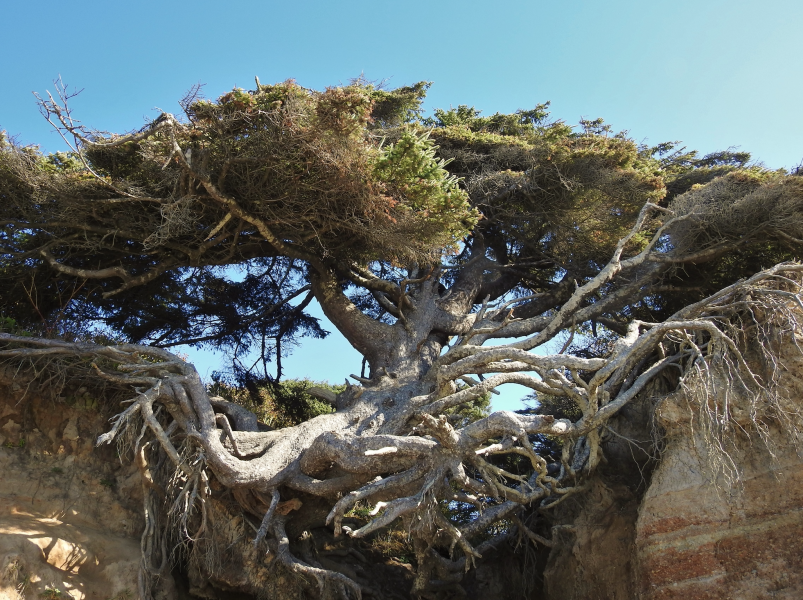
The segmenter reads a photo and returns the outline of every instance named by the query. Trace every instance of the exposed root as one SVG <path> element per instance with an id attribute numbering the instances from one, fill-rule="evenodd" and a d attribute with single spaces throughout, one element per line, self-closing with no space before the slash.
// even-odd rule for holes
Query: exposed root
<path id="1" fill-rule="evenodd" d="M 324 569 L 312 558 L 293 557 L 285 527 L 303 503 L 292 495 L 295 489 L 332 502 L 326 521 L 339 534 L 362 538 L 402 520 L 422 561 L 433 559 L 432 566 L 420 564 L 414 592 L 424 597 L 438 587 L 459 586 L 461 573 L 472 567 L 491 541 L 515 532 L 538 544 L 549 546 L 553 543 L 529 530 L 517 516 L 522 507 L 535 503 L 543 512 L 581 492 L 602 458 L 601 439 L 609 419 L 641 393 L 654 377 L 668 368 L 680 373 L 680 385 L 695 412 L 693 422 L 708 444 L 707 453 L 730 483 L 738 480 L 738 468 L 728 454 L 734 435 L 757 434 L 771 447 L 770 420 L 796 433 L 801 423 L 800 411 L 779 385 L 786 365 L 777 359 L 782 353 L 800 361 L 800 265 L 784 263 L 734 285 L 660 323 L 633 321 L 605 359 L 585 359 L 564 355 L 538 356 L 519 344 L 489 348 L 468 346 L 471 336 L 438 359 L 430 374 L 433 393 L 414 397 L 395 426 L 364 436 L 357 416 L 374 397 L 368 382 L 351 410 L 341 410 L 281 431 L 260 432 L 253 414 L 218 398 L 210 399 L 194 368 L 165 351 L 138 346 L 106 347 L 0 335 L 0 356 L 55 362 L 65 356 L 110 384 L 129 387 L 134 394 L 97 444 L 116 442 L 131 446 L 143 481 L 145 522 L 139 590 L 143 599 L 149 600 L 154 580 L 166 573 L 172 561 L 190 554 L 212 574 L 221 562 L 213 534 L 212 483 L 231 492 L 228 499 L 261 521 L 252 542 L 256 546 L 266 545 L 280 562 L 302 577 L 314 579 L 321 595 L 361 599 L 360 586 L 344 575 Z M 507 382 L 515 382 L 573 403 L 582 415 L 576 420 L 500 411 L 455 428 L 444 411 L 463 405 Z M 536 436 L 548 436 L 563 443 L 560 470 L 550 469 L 535 444 Z M 358 502 L 372 506 L 367 522 L 355 529 L 342 523 Z M 490 370 L 496 374 L 461 390 L 453 382 Z M 447 517 L 448 510 L 467 506 L 472 518 L 463 522 Z"/>
<path id="2" fill-rule="evenodd" d="M 285 528 L 285 518 L 279 517 L 274 519 L 272 527 L 276 545 L 276 554 L 278 559 L 291 570 L 296 573 L 313 577 L 317 581 L 320 598 L 327 598 L 329 588 L 333 590 L 337 597 L 346 600 L 362 600 L 362 592 L 360 586 L 344 575 L 318 567 L 310 565 L 294 557 L 290 551 L 290 543 Z"/>
<path id="3" fill-rule="evenodd" d="M 278 490 L 273 490 L 271 503 L 268 510 L 265 514 L 253 542 L 254 546 L 259 546 L 260 542 L 264 539 L 267 534 L 275 511 L 279 502 L 280 496 Z"/>

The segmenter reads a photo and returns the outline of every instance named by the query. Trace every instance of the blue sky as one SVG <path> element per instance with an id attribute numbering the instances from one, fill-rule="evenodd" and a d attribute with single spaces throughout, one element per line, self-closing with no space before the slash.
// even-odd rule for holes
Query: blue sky
<path id="1" fill-rule="evenodd" d="M 391 86 L 423 80 L 433 81 L 427 108 L 469 104 L 487 113 L 511 111 L 551 99 L 554 116 L 574 124 L 581 117 L 602 117 L 617 130 L 628 130 L 635 140 L 653 143 L 676 139 L 704 153 L 733 146 L 748 151 L 771 168 L 791 168 L 803 161 L 803 82 L 798 69 L 803 50 L 803 3 L 798 0 L 735 0 L 481 1 L 323 1 L 133 2 L 66 1 L 6 2 L 2 6 L 0 126 L 24 143 L 37 143 L 50 152 L 63 147 L 37 112 L 31 91 L 45 92 L 59 73 L 68 84 L 85 90 L 73 103 L 76 116 L 94 128 L 118 131 L 136 128 L 162 111 L 178 112 L 177 101 L 194 82 L 206 83 L 205 94 L 214 98 L 235 86 L 251 88 L 255 74 L 265 83 L 294 78 L 304 86 L 316 88 L 342 83 L 361 74 L 372 80 L 388 79 Z M 288 363 L 315 378 L 339 379 L 360 367 L 332 367 L 339 375 L 324 374 L 323 364 L 349 352 L 340 344 L 319 352 L 307 344 Z"/>

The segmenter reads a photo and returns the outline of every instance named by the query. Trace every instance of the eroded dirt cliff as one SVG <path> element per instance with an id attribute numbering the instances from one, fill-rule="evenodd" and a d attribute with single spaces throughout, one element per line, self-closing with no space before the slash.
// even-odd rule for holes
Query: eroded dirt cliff
<path id="1" fill-rule="evenodd" d="M 70 397 L 52 397 L 7 375 L 0 389 L 0 600 L 47 597 L 98 600 L 134 598 L 140 559 L 141 505 L 141 486 L 136 466 L 120 463 L 114 448 L 95 449 L 94 440 L 109 426 L 96 398 L 84 388 L 72 389 Z M 160 597 L 165 599 L 177 597 L 172 580 L 164 578 Z"/>
<path id="2" fill-rule="evenodd" d="M 638 591 L 644 600 L 751 600 L 803 598 L 803 463 L 791 433 L 774 425 L 766 432 L 776 443 L 772 453 L 754 430 L 749 437 L 747 428 L 734 436 L 739 442 L 728 448 L 728 456 L 718 459 L 731 460 L 740 471 L 738 481 L 731 481 L 721 473 L 715 479 L 711 472 L 711 445 L 699 428 L 693 428 L 694 407 L 671 398 L 660 413 L 669 435 L 668 445 L 640 507 L 636 528 L 635 551 L 637 562 Z"/>

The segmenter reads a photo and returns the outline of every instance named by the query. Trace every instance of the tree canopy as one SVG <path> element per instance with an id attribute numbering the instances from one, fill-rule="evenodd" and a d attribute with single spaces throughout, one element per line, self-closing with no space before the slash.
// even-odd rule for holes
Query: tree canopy
<path id="1" fill-rule="evenodd" d="M 697 206 L 701 187 L 729 174 L 729 200 L 750 195 L 757 186 L 783 196 L 793 180 L 751 164 L 749 154 L 728 150 L 701 157 L 672 143 L 643 148 L 598 120 L 581 122 L 577 129 L 549 118 L 548 103 L 507 115 L 484 116 L 464 104 L 422 120 L 420 108 L 429 83 L 385 91 L 363 81 L 317 93 L 290 81 L 268 86 L 258 82 L 254 90 L 235 89 L 213 102 L 199 97 L 196 87 L 181 101 L 183 119 L 166 113 L 136 132 L 119 135 L 90 130 L 72 119 L 67 89 L 41 101 L 42 111 L 72 145 L 72 152 L 42 155 L 33 147 L 20 148 L 2 138 L 3 276 L 7 286 L 2 313 L 30 325 L 60 317 L 106 324 L 131 341 L 171 345 L 188 342 L 246 351 L 258 341 L 268 359 L 275 356 L 276 341 L 296 335 L 324 335 L 298 302 L 311 300 L 309 269 L 331 272 L 354 288 L 369 289 L 358 270 L 364 268 L 383 274 L 412 263 L 429 264 L 442 253 L 457 266 L 479 242 L 500 269 L 473 298 L 477 303 L 489 293 L 492 300 L 518 289 L 550 294 L 558 302 L 571 283 L 592 277 L 605 263 L 646 202 L 667 206 L 675 198 L 693 190 L 684 207 Z M 666 286 L 630 308 L 668 316 L 693 294 L 699 299 L 730 280 L 793 256 L 799 233 L 766 217 L 776 212 L 757 202 L 758 218 L 733 218 L 729 242 L 709 251 L 707 277 L 698 277 L 693 259 L 663 277 Z M 375 299 L 356 291 L 372 317 L 386 311 Z M 743 251 L 750 240 L 776 238 L 776 243 Z M 631 252 L 648 238 L 648 228 L 631 240 Z"/>
<path id="2" fill-rule="evenodd" d="M 316 92 L 290 81 L 268 86 L 256 81 L 255 90 L 235 89 L 215 100 L 202 99 L 195 88 L 180 102 L 184 115 L 166 114 L 124 135 L 90 130 L 73 117 L 66 88 L 39 100 L 42 111 L 73 149 L 50 156 L 0 137 L 0 278 L 3 282 L 2 315 L 30 327 L 62 321 L 106 326 L 121 340 L 115 355 L 102 346 L 4 336 L 8 357 L 71 354 L 94 358 L 101 376 L 135 387 L 138 395 L 100 442 L 110 441 L 139 418 L 149 433 L 142 451 L 167 457 L 182 485 L 175 492 L 198 500 L 205 524 L 217 505 L 200 491 L 208 478 L 233 491 L 237 505 L 258 524 L 257 543 L 266 542 L 288 568 L 312 575 L 327 592 L 359 597 L 361 588 L 349 579 L 295 558 L 285 529 L 330 524 L 336 534 L 365 537 L 401 518 L 414 540 L 419 567 L 413 593 L 425 597 L 491 547 L 524 505 L 551 506 L 582 488 L 602 459 L 603 425 L 656 378 L 674 369 L 674 385 L 713 360 L 725 361 L 735 374 L 733 383 L 767 406 L 777 406 L 777 389 L 743 360 L 744 332 L 760 325 L 752 309 L 792 320 L 786 297 L 799 291 L 797 258 L 803 241 L 803 177 L 764 168 L 733 148 L 701 157 L 674 142 L 644 147 L 600 120 L 582 120 L 577 127 L 550 118 L 547 103 L 513 113 L 487 116 L 465 105 L 421 117 L 427 82 L 389 91 L 362 80 Z M 244 382 L 255 377 L 279 379 L 282 342 L 325 332 L 305 311 L 314 297 L 339 332 L 365 357 L 367 369 L 343 390 L 312 390 L 335 410 L 275 432 L 260 431 L 251 411 L 207 393 L 194 370 L 161 348 L 185 342 L 228 350 Z M 480 411 L 495 386 L 516 382 L 542 401 L 539 415 Z M 374 505 L 372 517 L 357 531 L 343 525 L 344 515 L 360 501 Z M 305 498 L 298 516 L 276 513 L 279 498 Z M 261 375 L 240 361 L 251 349 L 263 358 Z M 459 519 L 441 507 L 468 506 Z M 544 353 L 550 341 L 564 348 Z M 275 377 L 266 365 L 279 361 Z M 153 406 L 166 407 L 157 420 Z"/>

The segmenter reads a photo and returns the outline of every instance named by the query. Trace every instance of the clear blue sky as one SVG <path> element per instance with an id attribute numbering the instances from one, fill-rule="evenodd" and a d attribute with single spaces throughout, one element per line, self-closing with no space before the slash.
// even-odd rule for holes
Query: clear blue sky
<path id="1" fill-rule="evenodd" d="M 554 116 L 574 124 L 580 117 L 602 117 L 617 130 L 628 130 L 637 141 L 680 140 L 704 153 L 733 146 L 748 151 L 771 168 L 792 168 L 803 160 L 803 80 L 799 71 L 803 48 L 803 3 L 798 0 L 690 0 L 438 1 L 306 1 L 284 2 L 232 0 L 225 2 L 136 1 L 6 2 L 2 6 L 0 126 L 24 143 L 37 143 L 50 152 L 63 147 L 36 110 L 31 91 L 43 92 L 60 73 L 66 83 L 85 90 L 73 103 L 76 116 L 95 128 L 119 131 L 137 128 L 161 110 L 178 111 L 177 101 L 194 82 L 206 83 L 206 96 L 215 97 L 236 86 L 251 88 L 255 74 L 265 83 L 294 78 L 302 85 L 319 89 L 361 75 L 399 86 L 421 80 L 433 81 L 428 108 L 467 104 L 489 113 L 511 111 L 551 99 Z M 331 375 L 321 368 L 322 362 L 346 353 L 333 349 L 299 367 L 313 377 L 338 379 L 359 368 L 359 364 Z M 316 351 L 304 349 L 290 364 Z"/>

